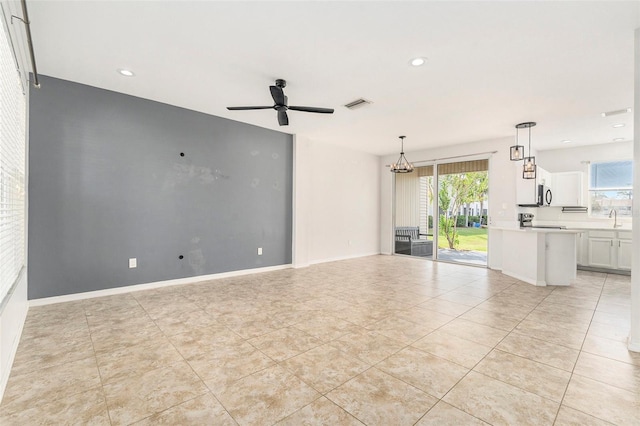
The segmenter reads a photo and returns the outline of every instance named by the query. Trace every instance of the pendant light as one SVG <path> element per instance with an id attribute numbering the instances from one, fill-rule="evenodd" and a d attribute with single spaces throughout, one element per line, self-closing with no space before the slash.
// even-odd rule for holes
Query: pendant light
<path id="1" fill-rule="evenodd" d="M 537 126 L 535 122 L 525 122 L 516 125 L 516 129 L 528 128 L 529 156 L 524 158 L 523 173 L 523 179 L 536 179 L 537 166 L 535 162 L 535 157 L 531 155 L 531 127 Z"/>
<path id="2" fill-rule="evenodd" d="M 515 145 L 510 147 L 510 160 L 513 161 L 519 161 L 523 160 L 525 154 L 524 151 L 524 146 L 520 145 L 519 146 L 518 128 L 516 125 L 516 143 Z"/>
<path id="3" fill-rule="evenodd" d="M 406 158 L 404 152 L 404 147 L 403 145 L 405 136 L 398 136 L 401 140 L 401 151 L 400 156 L 397 161 L 397 162 L 392 164 L 390 171 L 393 173 L 408 173 L 413 172 L 414 168 L 413 164 L 409 163 Z"/>

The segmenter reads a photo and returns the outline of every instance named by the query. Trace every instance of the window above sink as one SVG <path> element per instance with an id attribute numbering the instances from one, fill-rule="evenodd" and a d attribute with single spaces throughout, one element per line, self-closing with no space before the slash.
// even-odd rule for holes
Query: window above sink
<path id="1" fill-rule="evenodd" d="M 589 169 L 589 207 L 590 215 L 594 217 L 609 217 L 614 209 L 617 216 L 624 217 L 631 217 L 632 211 L 633 187 L 633 162 L 630 160 L 626 161 L 617 161 L 609 162 L 591 163 Z"/>

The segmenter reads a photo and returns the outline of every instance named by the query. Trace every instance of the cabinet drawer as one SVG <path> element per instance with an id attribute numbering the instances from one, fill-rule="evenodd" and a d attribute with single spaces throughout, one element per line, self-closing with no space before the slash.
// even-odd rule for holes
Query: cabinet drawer
<path id="1" fill-rule="evenodd" d="M 589 238 L 593 237 L 600 238 L 610 238 L 612 239 L 616 238 L 616 231 L 610 230 L 612 231 L 604 230 L 590 230 L 588 234 Z"/>
<path id="2" fill-rule="evenodd" d="M 631 240 L 632 238 L 632 232 L 630 231 L 618 231 L 617 233 L 617 237 L 618 239 L 627 240 Z"/>

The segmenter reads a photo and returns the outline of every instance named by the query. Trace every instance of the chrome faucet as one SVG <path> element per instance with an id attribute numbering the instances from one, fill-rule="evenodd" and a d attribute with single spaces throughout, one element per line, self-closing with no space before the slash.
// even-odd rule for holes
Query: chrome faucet
<path id="1" fill-rule="evenodd" d="M 613 227 L 616 228 L 622 226 L 622 225 L 617 223 L 617 212 L 615 209 L 611 209 L 609 214 L 609 218 L 611 218 L 612 214 L 614 215 L 614 223 Z"/>

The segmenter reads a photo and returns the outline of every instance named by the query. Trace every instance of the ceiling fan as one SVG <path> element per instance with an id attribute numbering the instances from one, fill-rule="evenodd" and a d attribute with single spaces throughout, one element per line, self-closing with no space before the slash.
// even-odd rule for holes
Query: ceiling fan
<path id="1" fill-rule="evenodd" d="M 244 110 L 275 109 L 277 112 L 278 122 L 280 126 L 285 126 L 289 124 L 287 113 L 287 110 L 299 111 L 315 113 L 332 114 L 335 109 L 326 108 L 299 106 L 288 106 L 288 97 L 284 95 L 283 88 L 286 87 L 286 81 L 282 79 L 277 79 L 275 82 L 275 86 L 270 86 L 270 92 L 275 104 L 272 106 L 251 106 L 227 107 L 228 110 Z"/>

